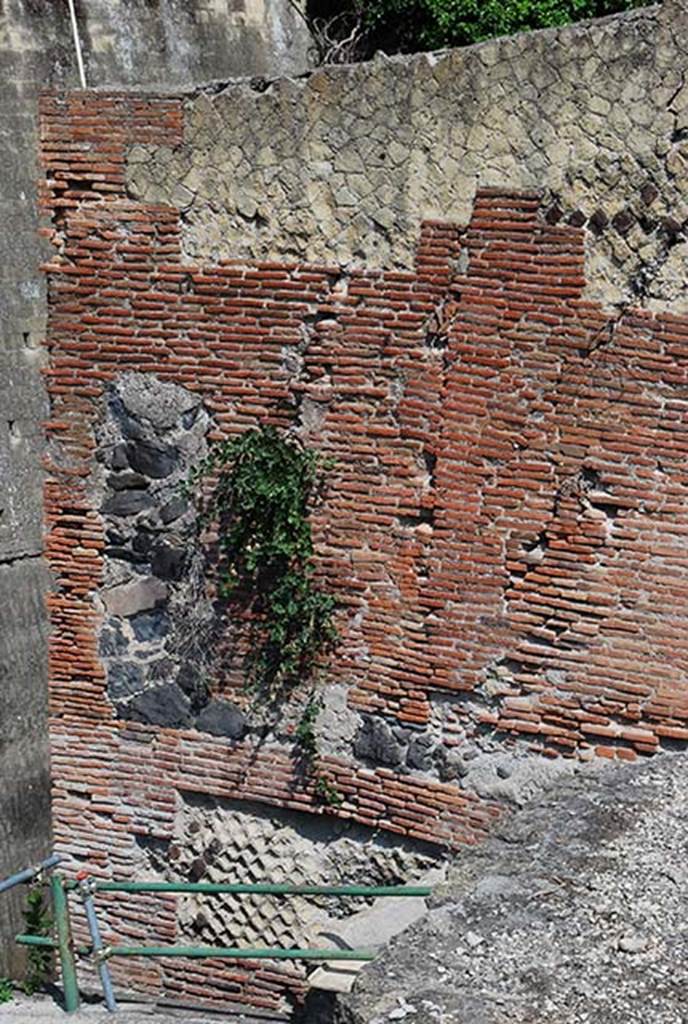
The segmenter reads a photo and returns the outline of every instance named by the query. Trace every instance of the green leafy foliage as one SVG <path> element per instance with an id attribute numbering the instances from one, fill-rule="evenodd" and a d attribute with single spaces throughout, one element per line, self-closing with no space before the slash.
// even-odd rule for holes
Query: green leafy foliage
<path id="1" fill-rule="evenodd" d="M 310 505 L 319 492 L 325 465 L 317 453 L 306 449 L 295 437 L 281 434 L 273 426 L 261 426 L 229 441 L 219 443 L 193 475 L 192 482 L 211 480 L 211 489 L 203 508 L 202 521 L 217 526 L 220 557 L 220 594 L 248 611 L 252 635 L 246 662 L 247 685 L 269 699 L 312 677 L 324 653 L 334 647 L 338 635 L 334 623 L 335 599 L 315 584 L 312 564 L 313 546 L 309 516 Z"/>
<path id="2" fill-rule="evenodd" d="M 8 1003 L 14 999 L 14 990 L 12 980 L 5 977 L 0 977 L 0 1004 Z"/>
<path id="3" fill-rule="evenodd" d="M 343 801 L 343 797 L 325 773 L 321 772 L 317 766 L 318 752 L 318 745 L 316 731 L 316 722 L 322 707 L 322 701 L 312 694 L 305 706 L 294 733 L 294 737 L 300 749 L 302 762 L 308 774 L 312 777 L 314 794 L 317 800 L 330 806 L 339 806 Z"/>
<path id="4" fill-rule="evenodd" d="M 342 0 L 334 6 L 323 0 L 311 0 L 308 9 L 312 23 L 321 25 L 329 13 L 336 18 L 341 33 L 350 32 L 352 24 L 358 23 L 362 30 L 358 36 L 358 58 L 367 58 L 380 48 L 388 53 L 411 52 L 453 46 L 463 46 L 497 36 L 508 35 L 523 31 L 562 25 L 584 19 L 604 16 L 643 5 L 647 0 Z"/>
<path id="5" fill-rule="evenodd" d="M 311 695 L 303 711 L 294 733 L 295 739 L 299 745 L 305 760 L 312 762 L 317 755 L 318 751 L 315 727 L 318 715 L 322 707 L 321 701 Z"/>
<path id="6" fill-rule="evenodd" d="M 25 932 L 30 935 L 46 936 L 50 935 L 52 926 L 52 915 L 45 897 L 43 888 L 39 884 L 31 887 L 28 891 L 24 912 Z M 53 956 L 51 948 L 36 946 L 29 946 L 27 952 L 27 970 L 25 978 L 22 984 L 22 989 L 27 995 L 31 995 L 43 989 L 50 979 L 52 972 Z"/>
<path id="7" fill-rule="evenodd" d="M 329 806 L 338 806 L 342 804 L 344 799 L 342 795 L 326 775 L 322 773 L 318 773 L 315 778 L 314 783 L 314 792 L 317 799 Z"/>

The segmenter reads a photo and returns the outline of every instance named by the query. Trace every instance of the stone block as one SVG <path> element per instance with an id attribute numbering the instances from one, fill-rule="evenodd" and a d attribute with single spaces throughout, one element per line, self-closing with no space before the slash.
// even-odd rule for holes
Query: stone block
<path id="1" fill-rule="evenodd" d="M 161 604 L 166 600 L 168 593 L 167 586 L 160 580 L 152 576 L 139 579 L 104 591 L 102 597 L 106 608 L 111 615 L 120 616 L 132 616 Z"/>

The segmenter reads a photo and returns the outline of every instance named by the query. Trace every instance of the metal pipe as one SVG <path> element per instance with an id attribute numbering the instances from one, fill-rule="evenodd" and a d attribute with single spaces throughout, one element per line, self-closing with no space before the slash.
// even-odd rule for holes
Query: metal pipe
<path id="1" fill-rule="evenodd" d="M 66 1013 L 74 1012 L 79 1009 L 80 1001 L 71 936 L 67 897 L 62 876 L 56 872 L 50 879 L 53 903 L 53 909 L 56 926 Z"/>
<path id="2" fill-rule="evenodd" d="M 74 42 L 81 86 L 82 90 L 87 88 L 85 73 L 82 55 L 81 45 L 75 8 L 74 0 L 68 0 L 73 38 Z"/>
<path id="3" fill-rule="evenodd" d="M 299 885 L 259 883 L 254 884 L 248 883 L 220 884 L 210 883 L 124 882 L 93 881 L 93 885 L 96 891 L 136 893 L 155 892 L 178 893 L 289 895 L 365 896 L 370 897 L 423 897 L 431 894 L 432 888 L 428 886 L 369 886 L 345 885 L 341 886 Z M 68 881 L 67 888 L 76 888 L 78 883 Z"/>
<path id="4" fill-rule="evenodd" d="M 27 934 L 19 934 L 15 936 L 15 942 L 22 945 L 28 945 L 58 948 L 59 944 L 56 940 L 47 936 L 42 936 Z M 74 947 L 74 951 L 81 956 L 87 956 L 91 954 L 93 948 L 85 946 Z"/>
<path id="5" fill-rule="evenodd" d="M 85 878 L 80 880 L 80 891 L 85 912 L 101 983 L 106 1007 L 109 1012 L 115 1012 L 117 1008 L 109 968 L 106 961 L 99 956 L 103 948 L 102 940 L 95 910 L 93 895 L 93 882 Z"/>
<path id="6" fill-rule="evenodd" d="M 114 956 L 173 957 L 246 959 L 307 960 L 373 960 L 377 954 L 369 949 L 309 949 L 259 948 L 204 947 L 182 946 L 108 946 L 103 949 L 100 955 L 101 960 Z"/>
<path id="7" fill-rule="evenodd" d="M 59 947 L 57 941 L 47 936 L 43 936 L 26 934 L 19 934 L 15 936 L 15 941 L 19 944 L 33 946 L 37 946 L 55 948 Z"/>
<path id="8" fill-rule="evenodd" d="M 0 894 L 16 885 L 30 881 L 43 871 L 52 867 L 61 862 L 64 858 L 56 854 L 54 854 L 49 857 L 35 866 L 25 869 L 10 876 L 0 882 Z"/>

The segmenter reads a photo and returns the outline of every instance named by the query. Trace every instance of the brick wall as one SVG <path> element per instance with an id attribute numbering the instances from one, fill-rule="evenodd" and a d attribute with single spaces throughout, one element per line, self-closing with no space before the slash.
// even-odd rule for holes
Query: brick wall
<path id="1" fill-rule="evenodd" d="M 135 201 L 125 191 L 125 156 L 131 144 L 176 145 L 182 134 L 182 104 L 174 98 L 82 93 L 43 97 L 44 230 L 56 245 L 49 274 L 50 418 L 46 492 L 47 552 L 52 570 L 50 665 L 55 830 L 59 849 L 105 876 L 134 877 L 142 871 L 141 843 L 170 841 L 182 791 L 322 813 L 324 809 L 296 769 L 289 743 L 227 740 L 190 729 L 157 728 L 115 717 L 97 648 L 107 542 L 92 470 L 105 389 L 124 372 L 146 373 L 201 395 L 217 436 L 230 436 L 262 420 L 297 426 L 306 442 L 336 459 L 325 503 L 314 516 L 318 572 L 340 599 L 341 646 L 328 673 L 328 685 L 345 688 L 359 738 L 322 761 L 345 801 L 327 814 L 454 849 L 483 838 L 502 806 L 471 783 L 471 763 L 507 752 L 518 764 L 564 757 L 633 759 L 688 739 L 687 643 L 685 639 L 686 429 L 688 319 L 625 306 L 612 313 L 583 297 L 585 229 L 544 214 L 538 194 L 482 189 L 467 227 L 427 220 L 419 237 L 415 270 L 388 271 L 270 261 L 193 264 L 181 258 L 179 210 Z M 118 979 L 150 990 L 276 1005 L 285 987 L 298 994 L 303 978 L 295 968 L 128 961 Z M 107 905 L 108 939 L 173 941 L 177 932 L 175 900 L 156 898 Z M 361 743 L 383 723 L 387 745 Z M 238 672 L 229 665 L 225 686 L 237 686 Z M 284 353 L 299 352 L 296 369 Z"/>

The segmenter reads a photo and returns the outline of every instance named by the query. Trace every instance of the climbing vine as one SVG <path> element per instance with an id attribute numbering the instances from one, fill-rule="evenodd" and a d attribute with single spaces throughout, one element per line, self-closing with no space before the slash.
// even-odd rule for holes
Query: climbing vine
<path id="1" fill-rule="evenodd" d="M 315 583 L 312 561 L 313 545 L 309 516 L 310 506 L 320 492 L 326 465 L 318 453 L 305 448 L 294 436 L 281 433 L 273 426 L 259 426 L 235 438 L 218 443 L 192 476 L 193 483 L 209 482 L 202 505 L 202 521 L 217 529 L 219 552 L 219 587 L 221 596 L 248 612 L 251 635 L 245 662 L 246 683 L 262 700 L 272 703 L 313 677 L 325 654 L 333 648 L 339 636 L 334 622 L 335 600 Z"/>
<path id="2" fill-rule="evenodd" d="M 200 524 L 216 530 L 219 553 L 219 595 L 245 613 L 250 633 L 245 663 L 245 684 L 259 702 L 274 707 L 296 687 L 314 683 L 325 655 L 334 648 L 339 637 L 334 620 L 336 600 L 315 583 L 312 560 L 314 552 L 309 513 L 321 490 L 327 464 L 317 452 L 305 448 L 297 438 L 265 425 L 215 445 L 206 459 L 192 472 L 190 486 L 200 504 Z M 318 751 L 315 724 L 322 702 L 311 692 L 294 732 L 301 765 L 312 781 L 315 797 L 330 806 L 341 802 L 341 797 L 326 775 L 318 770 Z"/>
<path id="3" fill-rule="evenodd" d="M 318 769 L 318 746 L 316 728 L 317 717 L 322 708 L 322 701 L 316 696 L 312 694 L 306 704 L 294 732 L 294 737 L 300 749 L 301 761 L 308 775 L 313 779 L 313 792 L 318 800 L 330 806 L 337 806 L 343 802 L 343 797 L 329 777 Z"/>

